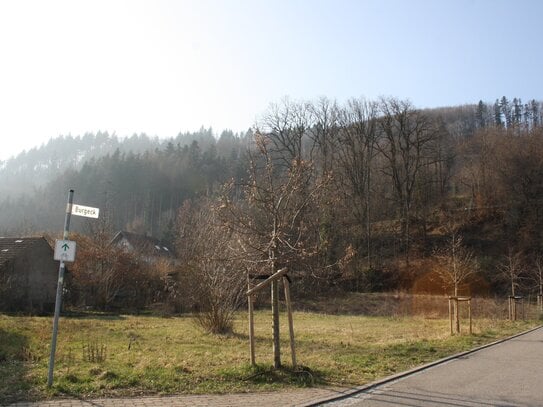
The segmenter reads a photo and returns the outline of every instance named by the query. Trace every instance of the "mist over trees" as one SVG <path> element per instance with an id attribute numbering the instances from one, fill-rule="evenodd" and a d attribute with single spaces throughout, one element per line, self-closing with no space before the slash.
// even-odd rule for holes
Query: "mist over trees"
<path id="1" fill-rule="evenodd" d="M 189 235 L 181 233 L 188 206 L 207 209 L 213 213 L 213 228 L 191 232 L 190 244 L 198 249 L 198 256 L 190 259 L 191 273 L 197 273 L 198 264 L 204 264 L 210 276 L 204 245 L 196 240 L 200 235 L 231 249 L 230 258 L 217 261 L 250 270 L 263 266 L 273 271 L 286 265 L 296 271 L 304 283 L 301 291 L 334 287 L 370 290 L 409 287 L 424 271 L 424 261 L 437 253 L 445 253 L 457 243 L 448 241 L 446 230 L 453 229 L 462 239 L 462 249 L 478 260 L 478 268 L 493 291 L 502 289 L 495 255 L 511 251 L 527 259 L 540 258 L 543 244 L 543 122 L 541 102 L 502 97 L 494 102 L 433 109 L 418 109 L 409 101 L 390 98 L 375 100 L 353 99 L 341 104 L 326 98 L 313 101 L 293 101 L 286 99 L 270 107 L 253 129 L 240 135 L 227 130 L 216 136 L 209 128 L 163 141 L 140 134 L 124 140 L 104 133 L 62 137 L 0 164 L 0 235 L 27 235 L 42 232 L 56 233 L 61 228 L 67 189 L 76 189 L 76 202 L 100 208 L 110 234 L 120 229 L 151 235 L 182 248 Z M 92 237 L 92 228 L 87 221 L 76 221 L 73 229 Z M 224 236 L 208 236 L 211 230 Z M 215 247 L 209 257 L 218 257 Z"/>
<path id="2" fill-rule="evenodd" d="M 160 147 L 160 143 L 157 138 L 152 139 L 144 134 L 137 135 L 121 140 L 115 135 L 111 135 L 106 132 L 99 132 L 95 134 L 89 132 L 82 136 L 62 136 L 50 140 L 44 145 L 23 152 L 12 158 L 0 163 L 0 183 L 3 196 L 15 197 L 24 194 L 32 194 L 36 188 L 44 186 L 47 182 L 52 180 L 68 169 L 78 169 L 86 162 L 112 153 L 117 149 L 126 152 L 140 153 Z"/>
<path id="3" fill-rule="evenodd" d="M 172 228 L 176 212 L 185 200 L 212 189 L 238 170 L 238 157 L 241 153 L 240 136 L 225 130 L 217 141 L 210 130 L 202 128 L 199 132 L 179 134 L 176 138 L 160 142 L 145 135 L 135 136 L 122 140 L 106 134 L 87 135 L 82 138 L 63 137 L 51 141 L 41 148 L 24 153 L 6 162 L 0 173 L 2 196 L 0 200 L 0 232 L 5 235 L 30 234 L 41 231 L 56 231 L 63 215 L 57 210 L 64 205 L 67 188 L 74 187 L 78 201 L 99 207 L 108 218 L 112 229 L 128 228 L 141 233 L 160 235 Z M 85 226 L 76 220 L 75 228 L 85 231 Z"/>

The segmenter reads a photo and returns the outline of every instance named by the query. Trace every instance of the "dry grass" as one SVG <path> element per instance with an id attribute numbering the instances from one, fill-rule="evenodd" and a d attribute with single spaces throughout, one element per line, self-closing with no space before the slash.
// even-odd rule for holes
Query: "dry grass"
<path id="1" fill-rule="evenodd" d="M 342 315 L 388 316 L 395 317 L 403 317 L 416 316 L 426 318 L 448 318 L 448 297 L 444 296 L 417 294 L 410 294 L 403 292 L 395 293 L 350 293 L 337 297 L 320 298 L 316 300 L 306 300 L 298 301 L 296 309 L 303 311 Z M 507 299 L 497 298 L 485 298 L 473 296 L 472 301 L 472 318 L 501 319 L 507 318 L 508 312 L 508 304 Z M 533 301 L 527 298 L 524 304 L 523 319 L 539 319 L 539 312 Z M 467 317 L 467 309 L 462 303 L 461 310 L 463 315 Z M 521 313 L 521 305 L 518 305 L 519 317 Z"/>
<path id="2" fill-rule="evenodd" d="M 352 315 L 336 315 L 297 311 L 294 316 L 299 363 L 312 374 L 301 375 L 292 370 L 272 371 L 271 332 L 271 312 L 261 309 L 256 316 L 257 368 L 248 365 L 248 330 L 246 313 L 237 313 L 233 335 L 219 336 L 206 334 L 199 330 L 190 317 L 167 318 L 140 316 L 61 318 L 54 388 L 45 387 L 52 318 L 10 316 L 0 315 L 0 404 L 17 400 L 40 399 L 62 395 L 89 397 L 120 395 L 236 392 L 255 391 L 319 384 L 357 385 L 535 326 L 537 321 L 511 322 L 495 319 L 475 319 L 473 335 L 449 336 L 448 320 L 444 318 L 405 317 L 401 315 L 383 317 Z M 288 366 L 290 358 L 286 315 L 281 315 L 283 362 Z M 88 344 L 97 344 L 97 349 L 107 349 L 105 358 L 88 358 Z"/>

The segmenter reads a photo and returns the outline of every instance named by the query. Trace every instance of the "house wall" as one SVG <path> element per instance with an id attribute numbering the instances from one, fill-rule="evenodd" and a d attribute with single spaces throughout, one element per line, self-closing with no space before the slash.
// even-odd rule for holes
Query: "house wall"
<path id="1" fill-rule="evenodd" d="M 28 302 L 24 276 L 20 273 L 16 273 L 13 261 L 9 261 L 3 264 L 0 270 L 0 311 L 19 311 L 26 308 Z"/>
<path id="2" fill-rule="evenodd" d="M 54 251 L 44 239 L 40 244 L 34 247 L 29 256 L 30 261 L 29 270 L 29 276 L 33 276 L 29 284 L 29 296 L 37 303 L 39 311 L 53 311 L 55 301 L 58 278 L 58 274 L 59 262 L 54 260 Z"/>
<path id="3" fill-rule="evenodd" d="M 12 269 L 18 289 L 17 297 L 14 302 L 20 310 L 25 311 L 50 312 L 54 310 L 54 305 L 55 301 L 58 276 L 58 262 L 53 259 L 53 250 L 45 240 L 34 243 L 32 247 L 25 251 L 24 255 L 18 257 L 15 261 Z"/>

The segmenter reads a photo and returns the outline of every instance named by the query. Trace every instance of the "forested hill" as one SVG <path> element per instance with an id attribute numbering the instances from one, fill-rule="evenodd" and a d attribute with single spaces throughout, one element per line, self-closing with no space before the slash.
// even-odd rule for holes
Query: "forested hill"
<path id="1" fill-rule="evenodd" d="M 112 228 L 128 228 L 149 233 L 165 233 L 178 207 L 187 199 L 234 175 L 241 149 L 241 143 L 246 137 L 228 130 L 222 132 L 218 138 L 214 137 L 212 129 L 202 129 L 197 132 L 180 133 L 176 138 L 161 140 L 143 135 L 123 139 L 103 133 L 89 134 L 82 137 L 60 137 L 39 148 L 21 154 L 5 163 L 0 173 L 0 235 L 32 234 L 41 231 L 56 231 L 62 222 L 62 209 L 65 205 L 67 189 L 71 187 L 76 188 L 76 200 L 81 203 L 97 206 L 101 208 Z"/>
<path id="2" fill-rule="evenodd" d="M 67 170 L 80 170 L 85 163 L 113 154 L 117 151 L 122 154 L 132 154 L 137 155 L 165 148 L 170 144 L 174 146 L 190 146 L 195 140 L 201 148 L 206 149 L 216 141 L 211 128 L 207 129 L 201 128 L 198 132 L 192 132 L 180 133 L 177 137 L 168 139 L 160 139 L 143 134 L 135 134 L 130 137 L 120 137 L 106 132 L 88 133 L 82 136 L 60 136 L 39 147 L 33 148 L 5 161 L 0 161 L 0 196 L 4 199 L 8 197 L 12 199 L 17 198 L 24 194 L 31 195 L 35 193 L 36 189 L 44 186 L 49 182 L 60 176 Z M 220 136 L 228 138 L 235 135 L 230 131 L 224 131 Z"/>
<path id="3" fill-rule="evenodd" d="M 350 212 L 342 218 L 361 236 L 344 238 L 361 243 L 367 239 L 362 231 L 366 224 L 413 219 L 415 223 L 405 233 L 419 233 L 419 222 L 445 203 L 460 202 L 471 207 L 514 205 L 516 213 L 523 208 L 508 195 L 520 185 L 505 185 L 506 176 L 500 163 L 515 161 L 505 153 L 529 154 L 515 144 L 507 147 L 502 134 L 518 136 L 536 134 L 542 123 L 541 102 L 503 98 L 492 102 L 418 111 L 407 101 L 387 100 L 372 102 L 353 100 L 340 106 L 327 99 L 310 102 L 286 102 L 271 107 L 262 117 L 261 128 L 274 136 L 273 140 L 284 142 L 294 134 L 302 134 L 300 141 L 305 159 L 311 160 L 317 172 L 326 170 L 333 174 L 337 199 L 344 199 Z M 245 155 L 253 138 L 252 132 L 237 134 L 227 130 L 215 136 L 211 129 L 202 128 L 199 132 L 179 134 L 176 138 L 161 140 L 142 134 L 123 139 L 104 133 L 60 137 L 2 163 L 0 171 L 0 235 L 31 234 L 42 231 L 57 231 L 61 228 L 67 190 L 71 187 L 76 188 L 76 202 L 100 208 L 111 229 L 127 229 L 160 237 L 170 238 L 177 211 L 187 199 L 214 193 L 229 178 L 239 179 L 246 174 L 249 163 Z M 420 150 L 389 152 L 405 147 L 396 132 L 404 124 L 422 126 L 427 138 Z M 539 191 L 520 191 L 528 199 Z M 374 110 L 370 118 L 364 110 L 369 106 Z M 76 219 L 75 228 L 85 228 Z M 395 127 L 386 129 L 387 120 Z M 516 189 L 514 199 L 520 199 Z M 371 126 L 373 134 L 366 134 Z"/>
<path id="4" fill-rule="evenodd" d="M 61 136 L 54 139 L 50 139 L 48 143 L 23 152 L 8 160 L 0 163 L 0 183 L 3 196 L 16 197 L 24 193 L 33 193 L 36 187 L 40 187 L 61 174 L 68 169 L 79 169 L 87 161 L 93 158 L 98 158 L 114 152 L 115 150 L 141 152 L 160 146 L 157 139 L 152 140 L 145 135 L 135 135 L 122 141 L 115 135 L 110 135 L 106 132 L 99 132 L 95 134 L 89 133 L 82 136 Z"/>

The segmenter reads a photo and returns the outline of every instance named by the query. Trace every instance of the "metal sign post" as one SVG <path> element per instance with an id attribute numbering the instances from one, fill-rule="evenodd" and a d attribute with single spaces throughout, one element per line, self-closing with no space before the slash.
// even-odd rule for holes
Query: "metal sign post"
<path id="1" fill-rule="evenodd" d="M 55 357 L 58 328 L 58 323 L 61 306 L 63 285 L 65 270 L 65 263 L 64 259 L 60 259 L 59 272 L 56 296 L 55 309 L 53 324 L 53 328 L 51 346 L 51 350 L 49 364 L 47 387 L 51 387 L 53 382 L 53 376 Z M 65 242 L 68 238 L 69 227 L 72 209 L 74 190 L 70 188 L 69 192 L 64 225 L 63 239 Z"/>
<path id="2" fill-rule="evenodd" d="M 55 357 L 57 337 L 58 333 L 58 323 L 62 300 L 63 285 L 65 270 L 65 262 L 72 262 L 75 260 L 76 242 L 68 240 L 68 235 L 70 223 L 71 215 L 93 218 L 99 218 L 99 208 L 90 207 L 86 206 L 73 204 L 73 200 L 74 190 L 70 188 L 69 192 L 64 225 L 63 240 L 57 240 L 55 246 L 54 260 L 60 260 L 55 307 L 55 311 L 53 323 L 53 330 L 51 344 L 51 349 L 49 365 L 47 386 L 51 388 L 53 381 L 53 377 Z"/>

